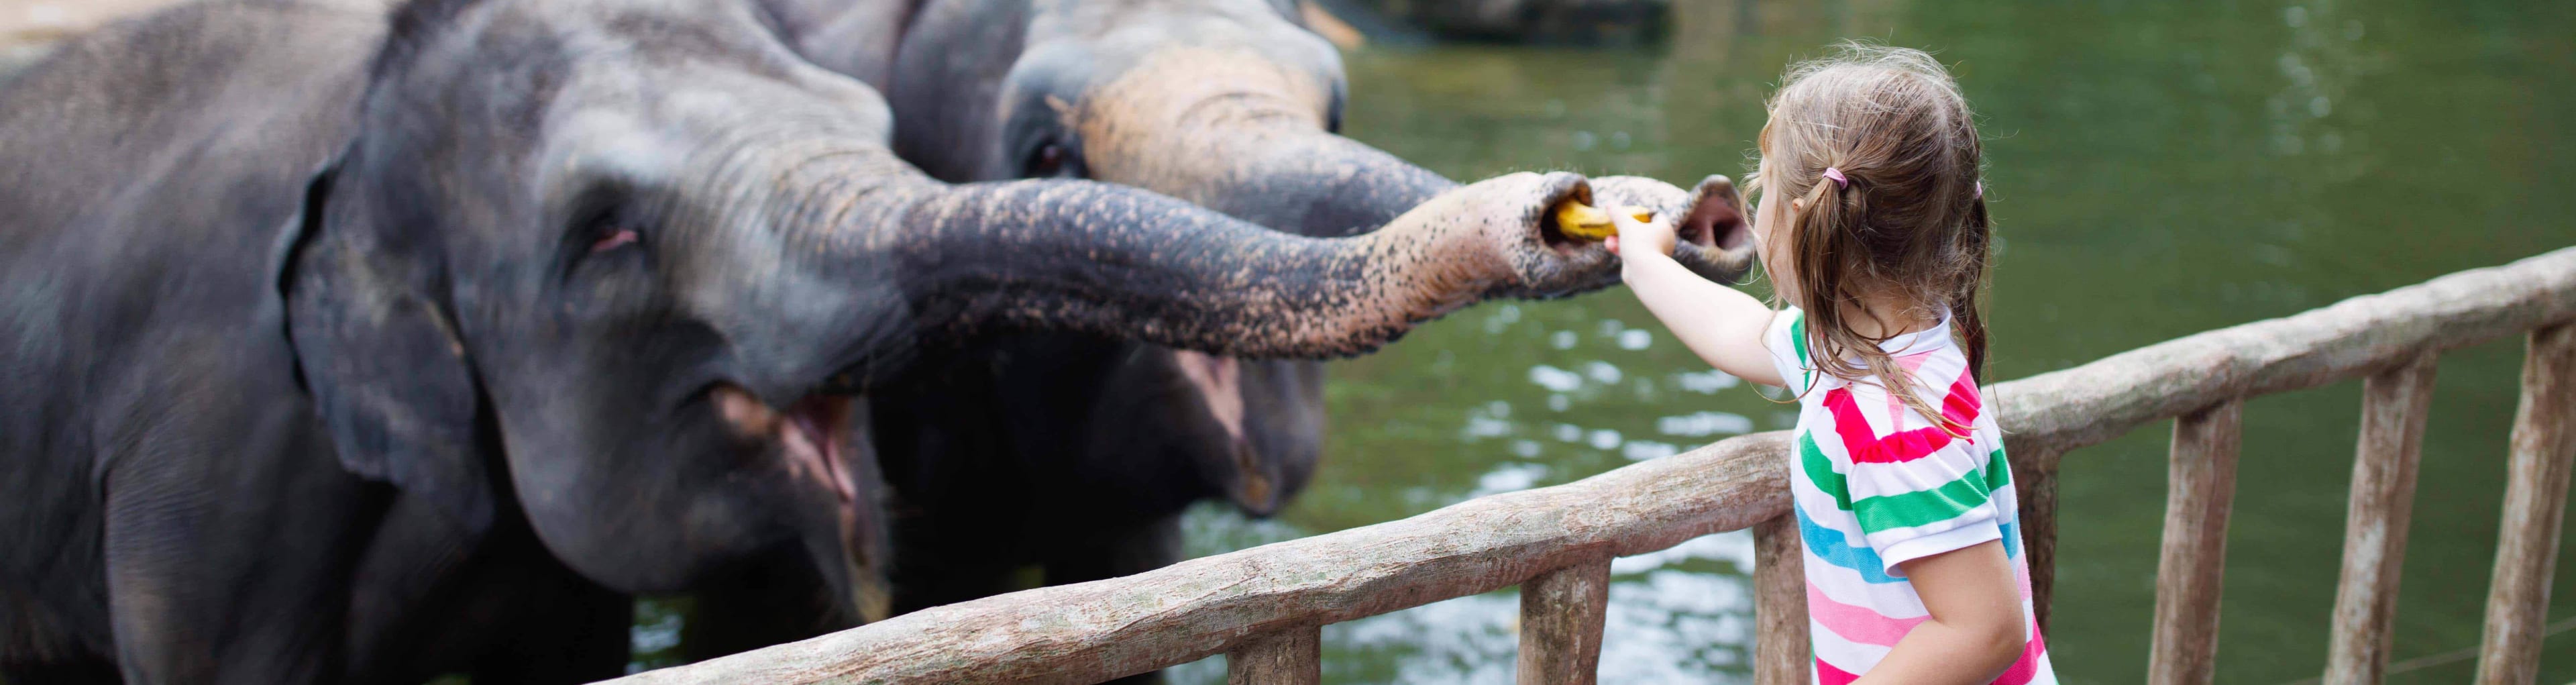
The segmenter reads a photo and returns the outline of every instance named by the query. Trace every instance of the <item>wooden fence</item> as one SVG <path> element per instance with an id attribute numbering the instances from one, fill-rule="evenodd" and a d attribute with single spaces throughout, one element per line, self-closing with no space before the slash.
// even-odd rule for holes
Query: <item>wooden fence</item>
<path id="1" fill-rule="evenodd" d="M 1592 683 L 1598 661 L 1612 558 L 1665 549 L 1701 535 L 1751 528 L 1756 539 L 1756 683 L 1803 683 L 1809 661 L 1798 526 L 1789 514 L 1789 438 L 1773 432 L 1734 437 L 1676 456 L 1635 464 L 1574 483 L 1479 498 L 1406 519 L 1207 557 L 1128 577 L 1024 591 L 926 610 L 823 637 L 628 677 L 630 683 L 1088 683 L 1227 654 L 1230 683 L 1313 684 L 1319 676 L 1321 626 L 1517 585 L 1522 587 L 1518 680 L 1523 683 Z M 2501 544 L 2493 571 L 2477 683 L 2529 683 L 2535 679 L 2549 584 L 2576 445 L 2576 247 L 2467 272 L 2290 316 L 2192 335 L 2064 370 L 1991 386 L 2022 495 L 2024 534 L 2043 626 L 2053 577 L 2057 470 L 2063 453 L 2119 436 L 2147 422 L 2176 418 L 2148 681 L 2207 684 L 2212 676 L 2227 519 L 2234 490 L 2241 405 L 2245 398 L 2364 377 L 2365 397 L 2325 683 L 2376 683 L 2383 671 L 2435 359 L 2444 350 L 2519 334 L 2529 336 L 2520 407 L 2512 430 Z"/>

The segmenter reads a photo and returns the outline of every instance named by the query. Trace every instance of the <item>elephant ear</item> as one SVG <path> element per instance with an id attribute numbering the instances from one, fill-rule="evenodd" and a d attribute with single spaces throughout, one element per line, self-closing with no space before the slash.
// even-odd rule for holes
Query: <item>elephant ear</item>
<path id="1" fill-rule="evenodd" d="M 434 251 L 406 245 L 372 221 L 362 201 L 334 201 L 337 169 L 324 169 L 308 183 L 302 209 L 285 244 L 277 280 L 285 302 L 287 331 L 303 382 L 330 433 L 340 464 L 358 476 L 392 484 L 407 496 L 423 498 L 469 531 L 485 531 L 494 517 L 495 497 L 478 433 L 479 393 L 451 316 L 433 288 L 441 271 Z"/>

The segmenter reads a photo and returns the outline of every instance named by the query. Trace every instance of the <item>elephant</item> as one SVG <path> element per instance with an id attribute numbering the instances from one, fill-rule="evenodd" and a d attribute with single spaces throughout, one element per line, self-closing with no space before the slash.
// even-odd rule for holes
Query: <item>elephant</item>
<path id="1" fill-rule="evenodd" d="M 1617 262 L 1598 246 L 1567 242 L 1544 217 L 1594 190 L 1579 174 L 1511 174 L 1433 196 L 1366 235 L 1325 239 L 1281 233 L 1144 190 L 1072 178 L 945 184 L 891 152 L 891 109 L 874 89 L 803 61 L 749 5 L 668 0 L 412 0 L 395 9 L 285 0 L 210 0 L 77 39 L 0 88 L 0 372 L 0 545 L 0 677 L 13 682 L 411 682 L 463 663 L 483 682 L 549 682 L 614 675 L 623 662 L 627 600 L 796 565 L 848 621 L 886 613 L 889 510 L 870 423 L 884 387 L 933 350 L 994 336 L 1059 330 L 1242 358 L 1324 358 L 1363 353 L 1438 315 L 1486 298 L 1563 296 L 1613 283 Z"/>
<path id="2" fill-rule="evenodd" d="M 761 0 L 783 39 L 816 63 L 879 87 L 893 105 L 896 152 L 936 177 L 958 182 L 1043 177 L 1087 178 L 1159 191 L 1272 229 L 1319 238 L 1363 234 L 1457 183 L 1337 133 L 1347 91 L 1338 52 L 1306 27 L 1294 3 L 1259 0 Z M 897 495 L 898 611 L 948 603 L 1008 590 L 1030 564 L 1052 585 L 1129 574 L 1173 563 L 1180 556 L 1178 514 L 1193 501 L 1221 497 L 1254 517 L 1275 513 L 1310 479 L 1321 453 L 1325 420 L 1318 361 L 1236 359 L 1127 339 L 1041 331 L 929 355 L 875 404 L 882 460 Z M 1739 278 L 1752 262 L 1748 228 L 1731 182 L 1716 175 L 1688 193 L 1653 179 L 1618 177 L 1593 182 L 1602 203 L 1648 206 L 1680 221 L 1682 261 L 1711 278 Z"/>

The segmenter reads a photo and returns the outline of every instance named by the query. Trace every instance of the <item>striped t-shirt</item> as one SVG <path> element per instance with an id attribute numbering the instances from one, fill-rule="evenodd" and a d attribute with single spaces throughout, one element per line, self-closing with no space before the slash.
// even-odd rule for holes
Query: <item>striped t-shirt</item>
<path id="1" fill-rule="evenodd" d="M 1929 616 L 1898 564 L 1999 539 L 2016 574 L 2026 622 L 2032 615 L 2029 577 L 2016 519 L 2016 497 L 1996 421 L 1981 405 L 1980 392 L 1961 348 L 1952 340 L 1949 322 L 1882 342 L 1882 347 L 1911 375 L 1918 397 L 1958 424 L 1973 426 L 1965 438 L 1955 437 L 1904 404 L 1874 380 L 1848 382 L 1816 370 L 1802 310 L 1791 308 L 1777 314 L 1763 339 L 1789 390 L 1801 397 L 1792 483 L 1796 516 L 1802 532 L 1815 683 L 1843 685 L 1874 667 L 1900 639 Z M 2057 682 L 2035 622 L 2021 657 L 1994 682 L 2007 685 Z"/>

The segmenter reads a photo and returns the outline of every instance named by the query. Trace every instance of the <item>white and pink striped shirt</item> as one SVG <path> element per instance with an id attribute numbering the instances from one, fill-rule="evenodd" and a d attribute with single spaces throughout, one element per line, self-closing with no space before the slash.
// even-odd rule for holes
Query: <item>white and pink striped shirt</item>
<path id="1" fill-rule="evenodd" d="M 1939 407 L 1947 420 L 1972 427 L 1965 437 L 1955 436 L 1910 408 L 1874 380 L 1848 381 L 1819 372 L 1809 356 L 1811 347 L 1802 311 L 1792 307 L 1778 314 L 1763 339 L 1790 391 L 1800 396 L 1801 410 L 1796 428 L 1793 497 L 1803 539 L 1815 683 L 1845 685 L 1871 669 L 1929 613 L 1899 567 L 1901 563 L 2000 539 L 2018 578 L 2025 621 L 2033 617 L 2028 571 L 2017 524 L 2015 491 L 1994 417 L 1982 410 L 1981 393 L 1946 319 L 1939 325 L 1882 342 L 1882 348 L 1908 371 L 1918 397 Z M 1993 682 L 1999 685 L 2052 684 L 2057 681 L 2035 622 L 2021 657 Z"/>

